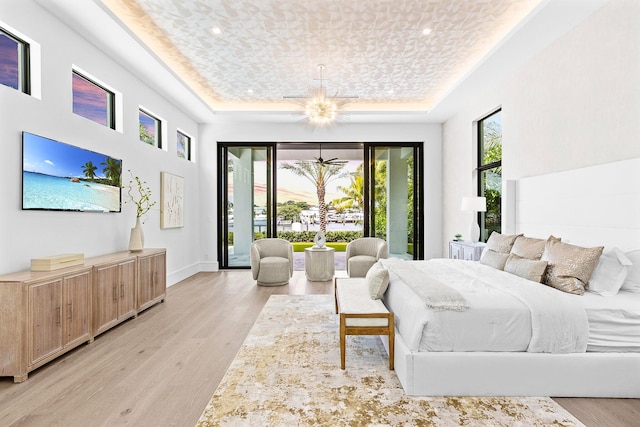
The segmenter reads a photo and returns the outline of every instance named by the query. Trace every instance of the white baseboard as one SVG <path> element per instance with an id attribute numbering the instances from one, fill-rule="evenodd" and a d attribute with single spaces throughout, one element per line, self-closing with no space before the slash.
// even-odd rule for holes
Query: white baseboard
<path id="1" fill-rule="evenodd" d="M 204 262 L 196 263 L 174 272 L 168 273 L 167 278 L 167 286 L 171 286 L 200 272 L 215 272 L 219 270 L 219 265 L 217 261 L 210 261 L 208 262 Z"/>

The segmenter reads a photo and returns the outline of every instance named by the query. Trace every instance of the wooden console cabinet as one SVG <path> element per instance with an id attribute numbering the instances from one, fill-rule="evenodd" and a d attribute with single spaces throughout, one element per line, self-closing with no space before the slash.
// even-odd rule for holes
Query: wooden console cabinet
<path id="1" fill-rule="evenodd" d="M 25 271 L 0 276 L 0 376 L 14 376 L 14 382 L 21 382 L 27 379 L 28 373 L 83 343 L 92 342 L 95 336 L 136 315 L 142 310 L 164 300 L 166 295 L 166 253 L 164 249 L 146 249 L 140 252 L 123 252 L 86 259 L 84 264 L 54 271 Z"/>

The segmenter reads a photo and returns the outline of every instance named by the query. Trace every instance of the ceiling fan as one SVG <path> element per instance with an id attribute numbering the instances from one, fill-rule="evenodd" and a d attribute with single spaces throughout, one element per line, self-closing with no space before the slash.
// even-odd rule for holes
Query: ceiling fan
<path id="1" fill-rule="evenodd" d="M 322 144 L 320 144 L 319 149 L 319 157 L 315 158 L 317 163 L 322 166 L 337 165 L 342 165 L 347 163 L 347 161 L 342 160 L 338 160 L 338 157 L 333 158 L 329 159 L 323 159 L 322 156 Z"/>

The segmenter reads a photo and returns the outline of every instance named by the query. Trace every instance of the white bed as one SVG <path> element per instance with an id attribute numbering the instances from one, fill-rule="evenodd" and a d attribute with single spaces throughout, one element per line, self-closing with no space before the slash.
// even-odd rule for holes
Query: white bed
<path id="1" fill-rule="evenodd" d="M 584 308 L 589 330 L 586 352 L 547 353 L 522 351 L 529 339 L 522 337 L 522 331 L 532 329 L 523 319 L 515 320 L 512 314 L 491 312 L 496 325 L 504 320 L 507 325 L 483 336 L 473 327 L 469 327 L 468 338 L 480 337 L 474 341 L 456 342 L 445 335 L 428 344 L 428 333 L 416 333 L 415 325 L 407 325 L 404 318 L 408 314 L 400 314 L 415 298 L 400 297 L 408 291 L 396 286 L 396 292 L 389 294 L 387 302 L 396 317 L 395 370 L 408 395 L 503 395 L 593 397 L 640 397 L 640 356 L 638 338 L 638 321 L 640 317 L 640 294 L 622 292 L 611 298 L 588 293 L 582 296 L 567 295 Z M 505 227 L 507 232 L 543 238 L 553 234 L 572 244 L 588 246 L 614 245 L 626 251 L 640 247 L 640 189 L 636 186 L 640 179 L 640 158 L 621 162 L 521 180 L 514 185 L 506 183 L 507 194 L 503 205 L 512 207 L 505 215 L 513 225 Z M 461 313 L 449 312 L 437 318 L 455 319 Z M 491 317 L 480 317 L 478 322 L 491 322 Z M 504 300 L 504 295 L 494 292 L 498 301 Z M 602 204 L 593 204 L 594 199 L 607 201 Z M 479 344 L 488 346 L 476 351 Z"/>

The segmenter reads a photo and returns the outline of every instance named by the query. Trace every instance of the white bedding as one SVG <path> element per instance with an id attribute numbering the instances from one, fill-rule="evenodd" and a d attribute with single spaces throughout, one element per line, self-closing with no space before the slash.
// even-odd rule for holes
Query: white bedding
<path id="1" fill-rule="evenodd" d="M 396 326 L 411 351 L 431 351 L 448 352 L 479 351 L 540 352 L 561 353 L 584 352 L 587 346 L 588 334 L 587 316 L 578 296 L 564 293 L 552 288 L 538 284 L 476 262 L 445 259 L 435 259 L 427 261 L 411 261 L 414 266 L 427 272 L 463 294 L 470 308 L 465 311 L 435 311 L 426 309 L 423 302 L 390 270 L 390 285 L 384 297 L 385 305 L 394 312 Z"/>
<path id="2" fill-rule="evenodd" d="M 640 352 L 640 293 L 634 293 L 621 290 L 618 294 L 606 297 L 586 292 L 581 299 L 586 311 L 589 323 L 589 338 L 587 351 L 594 352 Z"/>

